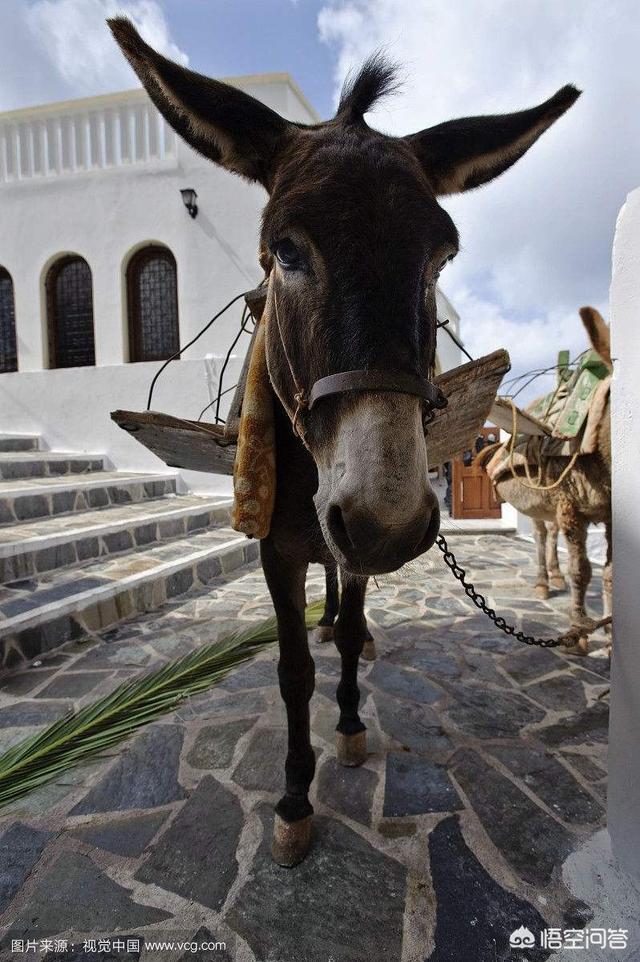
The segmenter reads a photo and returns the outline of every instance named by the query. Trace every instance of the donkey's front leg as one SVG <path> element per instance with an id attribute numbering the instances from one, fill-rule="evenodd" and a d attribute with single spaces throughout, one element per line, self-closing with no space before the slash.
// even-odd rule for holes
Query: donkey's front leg
<path id="1" fill-rule="evenodd" d="M 564 590 L 567 586 L 566 581 L 560 567 L 558 555 L 558 547 L 559 527 L 557 521 L 548 523 L 547 554 L 547 569 L 551 585 L 558 590 Z"/>
<path id="2" fill-rule="evenodd" d="M 368 634 L 364 611 L 364 600 L 368 578 L 354 575 L 341 569 L 342 594 L 339 612 L 335 627 L 335 642 L 341 656 L 341 677 L 337 691 L 337 698 L 340 711 L 336 740 L 338 761 L 344 765 L 352 767 L 360 765 L 366 760 L 366 728 L 360 719 L 358 712 L 360 694 L 357 683 L 358 662 Z"/>
<path id="3" fill-rule="evenodd" d="M 294 562 L 278 553 L 269 538 L 261 541 L 261 558 L 265 575 L 276 613 L 280 654 L 278 673 L 281 694 L 286 706 L 288 730 L 288 751 L 285 766 L 286 790 L 276 807 L 272 852 L 274 860 L 280 865 L 290 867 L 299 863 L 306 855 L 310 842 L 313 809 L 307 796 L 315 771 L 315 756 L 311 745 L 309 702 L 314 689 L 314 663 L 309 651 L 305 621 L 305 581 L 307 565 Z"/>
<path id="4" fill-rule="evenodd" d="M 566 541 L 569 555 L 569 572 L 571 585 L 572 605 L 572 623 L 578 625 L 584 620 L 587 614 L 585 604 L 586 592 L 591 579 L 592 570 L 587 551 L 587 539 L 588 521 L 569 503 L 561 503 L 558 508 L 557 516 L 559 525 Z M 588 637 L 586 634 L 578 641 L 577 652 L 584 655 L 588 654 Z"/>
<path id="5" fill-rule="evenodd" d="M 365 642 L 363 647 L 362 656 L 363 660 L 372 661 L 376 659 L 377 655 L 375 640 L 368 626 L 366 626 Z"/>
<path id="6" fill-rule="evenodd" d="M 333 640 L 334 634 L 334 624 L 339 608 L 339 594 L 338 571 L 337 565 L 325 564 L 325 583 L 326 587 L 324 611 L 316 630 L 316 641 L 323 643 Z"/>
<path id="7" fill-rule="evenodd" d="M 538 570 L 535 591 L 536 597 L 542 600 L 546 600 L 549 596 L 549 587 L 547 565 L 547 529 L 545 521 L 537 519 L 533 521 L 537 556 Z"/>

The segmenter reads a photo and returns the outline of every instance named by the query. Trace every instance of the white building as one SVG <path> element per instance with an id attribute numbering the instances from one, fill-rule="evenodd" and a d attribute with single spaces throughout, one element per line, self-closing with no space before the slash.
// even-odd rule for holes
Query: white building
<path id="1" fill-rule="evenodd" d="M 0 431 L 41 434 L 50 448 L 105 453 L 117 469 L 164 470 L 159 461 L 111 422 L 109 412 L 116 408 L 143 410 L 157 362 L 191 340 L 213 314 L 236 295 L 257 285 L 261 277 L 257 253 L 260 212 L 266 197 L 261 189 L 223 171 L 191 150 L 166 124 L 141 88 L 131 91 L 0 114 L 0 373 Z M 217 385 L 215 358 L 223 357 L 236 333 L 243 305 L 241 301 L 161 376 L 153 398 L 153 409 L 196 419 Z M 228 80 L 292 120 L 312 124 L 319 117 L 288 74 L 269 74 Z M 460 351 L 442 330 L 439 335 L 439 364 L 441 371 L 460 363 Z M 192 490 L 225 490 L 230 481 L 216 476 L 184 475 Z M 234 384 L 247 341 L 241 338 L 225 376 L 225 386 Z M 438 300 L 440 313 L 457 333 L 458 315 L 443 295 Z M 187 187 L 197 191 L 197 217 L 190 217 L 180 193 Z"/>

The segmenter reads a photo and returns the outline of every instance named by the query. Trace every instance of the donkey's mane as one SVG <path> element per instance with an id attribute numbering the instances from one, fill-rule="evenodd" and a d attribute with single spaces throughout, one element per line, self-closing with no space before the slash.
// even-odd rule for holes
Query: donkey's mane
<path id="1" fill-rule="evenodd" d="M 364 114 L 370 110 L 382 98 L 396 91 L 400 85 L 398 78 L 398 66 L 390 62 L 379 50 L 367 59 L 357 73 L 347 77 L 343 87 L 336 117 L 346 123 L 353 123 L 362 122 Z"/>

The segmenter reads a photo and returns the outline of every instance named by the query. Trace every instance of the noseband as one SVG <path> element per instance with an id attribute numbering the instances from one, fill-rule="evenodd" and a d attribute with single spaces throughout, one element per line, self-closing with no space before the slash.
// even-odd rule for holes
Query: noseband
<path id="1" fill-rule="evenodd" d="M 307 409 L 311 410 L 315 403 L 324 397 L 352 392 L 370 391 L 413 395 L 422 398 L 422 421 L 425 432 L 428 424 L 434 419 L 436 409 L 441 409 L 447 406 L 448 400 L 430 380 L 417 375 L 400 371 L 354 370 L 331 375 L 315 380 L 308 397 Z"/>
<path id="2" fill-rule="evenodd" d="M 282 332 L 278 312 L 276 292 L 274 286 L 274 310 L 278 334 L 294 385 L 296 406 L 292 420 L 294 430 L 304 442 L 305 431 L 300 424 L 300 415 L 305 410 L 311 410 L 317 402 L 326 397 L 358 392 L 378 392 L 404 394 L 416 396 L 422 399 L 422 420 L 425 433 L 427 426 L 435 416 L 435 411 L 446 407 L 449 401 L 432 382 L 422 376 L 402 371 L 354 370 L 332 374 L 315 380 L 308 393 L 301 387 L 292 364 Z"/>

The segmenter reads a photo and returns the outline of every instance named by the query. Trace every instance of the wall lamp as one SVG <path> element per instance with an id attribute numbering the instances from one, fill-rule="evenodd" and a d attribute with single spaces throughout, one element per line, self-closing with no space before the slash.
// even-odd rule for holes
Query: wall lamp
<path id="1" fill-rule="evenodd" d="M 183 202 L 191 218 L 196 218 L 198 211 L 198 207 L 196 201 L 198 196 L 194 188 L 185 188 L 180 190 Z"/>

